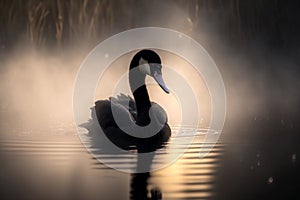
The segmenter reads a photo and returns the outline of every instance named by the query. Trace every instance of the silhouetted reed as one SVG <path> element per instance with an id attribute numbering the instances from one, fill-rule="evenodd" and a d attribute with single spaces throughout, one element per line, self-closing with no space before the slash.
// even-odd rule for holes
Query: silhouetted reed
<path id="1" fill-rule="evenodd" d="M 21 38 L 29 44 L 35 46 L 54 46 L 60 48 L 71 44 L 83 42 L 86 45 L 91 45 L 107 36 L 120 31 L 143 25 L 143 17 L 136 15 L 137 5 L 144 4 L 146 9 L 151 2 L 140 0 L 114 1 L 108 0 L 26 0 L 2 0 L 0 3 L 0 45 L 8 46 Z M 297 11 L 300 7 L 299 1 L 291 1 L 255 0 L 251 1 L 229 0 L 176 0 L 174 1 L 166 0 L 160 3 L 170 5 L 170 9 L 164 12 L 172 12 L 172 6 L 178 7 L 186 13 L 188 17 L 187 23 L 191 24 L 193 31 L 197 32 L 202 31 L 204 27 L 215 25 L 219 36 L 235 42 L 244 42 L 255 37 L 260 37 L 271 42 L 279 41 L 282 46 L 289 44 L 296 40 L 299 30 L 299 20 L 297 20 Z M 158 14 L 153 9 L 153 15 Z"/>

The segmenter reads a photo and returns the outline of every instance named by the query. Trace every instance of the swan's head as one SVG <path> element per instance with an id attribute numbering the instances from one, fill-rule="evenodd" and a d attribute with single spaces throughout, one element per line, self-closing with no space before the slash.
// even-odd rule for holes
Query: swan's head
<path id="1" fill-rule="evenodd" d="M 164 81 L 162 77 L 162 69 L 161 60 L 157 53 L 151 50 L 141 50 L 135 55 L 132 61 L 131 66 L 131 68 L 133 63 L 136 65 L 133 67 L 138 67 L 140 72 L 145 75 L 148 75 L 154 78 L 154 79 L 165 92 L 168 93 L 170 92 Z"/>

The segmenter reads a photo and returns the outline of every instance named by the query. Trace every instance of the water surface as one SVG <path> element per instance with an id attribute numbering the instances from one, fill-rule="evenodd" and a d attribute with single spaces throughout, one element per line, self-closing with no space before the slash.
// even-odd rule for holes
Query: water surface
<path id="1" fill-rule="evenodd" d="M 220 141 L 215 145 L 203 142 L 205 134 L 207 130 L 198 130 L 196 136 L 183 155 L 172 164 L 162 169 L 148 173 L 140 173 L 138 174 L 121 172 L 110 168 L 101 163 L 87 151 L 74 130 L 70 127 L 64 127 L 55 130 L 61 133 L 54 135 L 42 133 L 37 136 L 33 133 L 24 133 L 14 137 L 2 139 L 0 143 L 0 152 L 2 163 L 0 168 L 1 172 L 1 196 L 7 199 L 106 199 L 110 200 L 119 199 L 140 199 L 149 198 L 152 196 L 162 196 L 162 199 L 212 199 L 214 195 L 214 187 L 219 167 L 221 156 L 223 155 L 225 144 Z M 169 141 L 163 148 L 158 149 L 151 164 L 154 166 L 159 163 L 163 159 L 167 159 L 185 146 L 172 143 L 173 137 Z M 135 158 L 126 156 L 102 155 L 102 158 L 118 167 L 126 169 L 136 167 L 138 160 Z M 199 158 L 200 148 L 203 151 L 213 148 L 205 158 Z M 179 130 L 178 127 L 171 127 L 174 133 Z M 183 129 L 179 131 L 189 132 L 189 129 Z M 185 137 L 192 137 L 186 133 Z M 183 136 L 182 141 L 186 140 Z"/>

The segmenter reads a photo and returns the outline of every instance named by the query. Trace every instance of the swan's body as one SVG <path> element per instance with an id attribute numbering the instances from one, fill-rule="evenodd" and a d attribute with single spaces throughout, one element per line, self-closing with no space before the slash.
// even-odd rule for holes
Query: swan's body
<path id="1" fill-rule="evenodd" d="M 134 56 L 130 64 L 130 70 L 136 72 L 132 73 L 129 73 L 129 81 L 131 89 L 133 93 L 134 99 L 131 98 L 122 94 L 115 98 L 111 97 L 107 100 L 100 100 L 95 103 L 95 110 L 98 121 L 104 133 L 113 143 L 122 148 L 128 148 L 129 146 L 136 145 L 140 149 L 148 149 L 145 151 L 150 151 L 157 148 L 164 142 L 167 141 L 171 134 L 171 130 L 167 123 L 167 115 L 163 108 L 157 104 L 150 101 L 145 82 L 146 75 L 152 76 L 166 93 L 170 93 L 162 78 L 161 71 L 161 61 L 158 55 L 154 51 L 148 50 L 142 50 Z M 145 138 L 135 137 L 126 133 L 120 126 L 128 126 L 137 125 L 141 127 L 144 127 L 150 124 L 159 127 L 159 131 L 153 136 Z M 117 123 L 114 117 L 116 113 L 119 120 Z M 141 136 L 145 133 L 140 132 Z"/>

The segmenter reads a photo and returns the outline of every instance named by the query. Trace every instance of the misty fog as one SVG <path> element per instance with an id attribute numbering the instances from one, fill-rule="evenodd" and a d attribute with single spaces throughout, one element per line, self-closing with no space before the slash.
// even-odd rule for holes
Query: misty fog
<path id="1" fill-rule="evenodd" d="M 297 60 L 292 57 L 297 52 L 283 54 L 279 51 L 266 46 L 266 42 L 261 38 L 252 42 L 246 42 L 239 46 L 233 43 L 232 39 L 226 40 L 221 29 L 217 28 L 224 26 L 215 19 L 210 17 L 216 14 L 225 17 L 224 10 L 217 8 L 197 15 L 200 4 L 196 4 L 195 9 L 180 6 L 180 4 L 159 1 L 155 1 L 150 4 L 143 1 L 139 1 L 135 4 L 131 1 L 130 14 L 123 10 L 119 12 L 124 15 L 128 14 L 132 21 L 132 28 L 144 26 L 157 26 L 175 29 L 192 37 L 200 43 L 209 53 L 219 68 L 223 78 L 227 95 L 227 116 L 224 130 L 240 127 L 246 128 L 257 120 L 266 121 L 273 120 L 275 124 L 281 123 L 291 127 L 297 126 L 295 119 L 299 112 L 299 72 Z M 17 129 L 24 130 L 46 129 L 50 126 L 60 127 L 66 124 L 73 127 L 72 112 L 72 96 L 73 86 L 79 66 L 91 49 L 107 37 L 124 30 L 124 19 L 114 18 L 113 26 L 106 31 L 102 29 L 102 35 L 96 39 L 80 36 L 64 49 L 58 50 L 51 45 L 37 48 L 25 43 L 22 37 L 16 38 L 12 49 L 3 39 L 2 49 L 0 82 L 1 118 L 1 129 L 9 135 L 9 130 Z M 176 56 L 166 52 L 163 56 L 163 62 L 179 70 L 181 66 L 176 60 Z M 110 68 L 112 72 L 119 67 L 126 71 L 131 56 L 116 61 Z M 100 89 L 96 98 L 108 98 L 111 93 Z M 119 73 L 108 73 L 107 77 L 117 81 Z M 200 99 L 207 99 L 207 94 L 199 92 L 198 95 Z M 110 88 L 108 84 L 100 82 L 99 88 Z M 207 110 L 209 116 L 209 102 L 205 100 L 204 106 Z M 194 89 L 198 87 L 196 80 L 193 84 Z M 200 77 L 197 82 L 201 84 Z"/>

